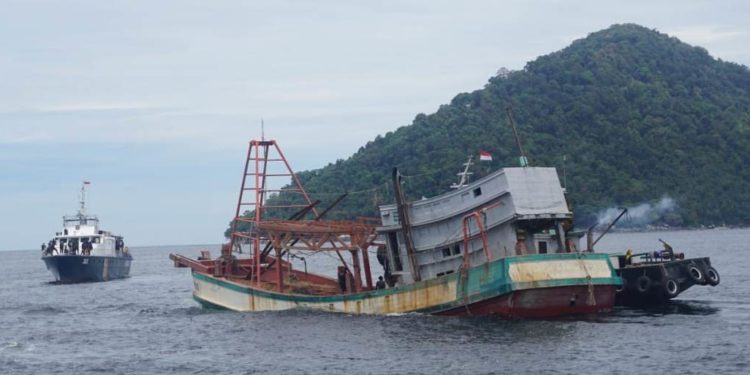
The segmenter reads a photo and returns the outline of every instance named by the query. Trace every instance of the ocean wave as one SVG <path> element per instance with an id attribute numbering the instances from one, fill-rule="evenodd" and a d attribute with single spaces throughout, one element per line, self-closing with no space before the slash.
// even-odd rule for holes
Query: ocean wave
<path id="1" fill-rule="evenodd" d="M 67 311 L 61 308 L 50 306 L 40 306 L 42 307 L 37 307 L 29 309 L 24 311 L 25 314 L 38 315 L 53 315 L 67 313 Z"/>

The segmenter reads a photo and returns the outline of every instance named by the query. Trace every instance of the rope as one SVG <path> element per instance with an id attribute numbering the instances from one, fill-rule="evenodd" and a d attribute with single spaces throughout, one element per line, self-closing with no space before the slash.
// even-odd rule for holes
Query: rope
<path id="1" fill-rule="evenodd" d="M 407 175 L 401 174 L 402 177 L 407 178 L 413 178 L 431 175 L 437 174 L 438 173 L 443 172 L 449 169 L 455 169 L 456 165 L 448 165 L 444 167 L 434 171 L 422 173 L 411 175 Z"/>
<path id="2" fill-rule="evenodd" d="M 577 251 L 577 257 L 581 263 L 581 265 L 585 272 L 587 276 L 588 285 L 587 289 L 588 295 L 587 300 L 587 304 L 591 306 L 596 305 L 596 301 L 594 292 L 594 288 L 591 275 L 586 266 L 585 262 L 582 257 L 582 253 Z"/>
<path id="3" fill-rule="evenodd" d="M 306 192 L 311 196 L 335 196 L 345 194 L 353 195 L 354 194 L 361 194 L 376 191 L 383 187 L 387 188 L 390 184 L 390 182 L 385 182 L 387 183 L 382 183 L 371 188 L 361 190 L 344 192 Z"/>

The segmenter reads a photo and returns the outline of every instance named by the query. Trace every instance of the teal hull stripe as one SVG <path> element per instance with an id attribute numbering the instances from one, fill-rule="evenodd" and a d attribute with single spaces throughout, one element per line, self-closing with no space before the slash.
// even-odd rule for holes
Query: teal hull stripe
<path id="1" fill-rule="evenodd" d="M 435 312 L 499 296 L 515 291 L 539 288 L 546 288 L 585 285 L 589 285 L 589 278 L 576 278 L 547 280 L 532 282 L 513 282 L 509 279 L 508 270 L 509 264 L 521 262 L 537 262 L 555 260 L 606 260 L 611 272 L 612 277 L 602 278 L 594 278 L 590 280 L 592 285 L 607 285 L 618 286 L 623 284 L 621 278 L 616 276 L 608 255 L 604 254 L 573 254 L 564 254 L 531 255 L 498 259 L 490 263 L 470 269 L 467 276 L 461 277 L 461 272 L 454 273 L 449 275 L 408 285 L 391 288 L 344 295 L 322 296 L 292 295 L 262 290 L 235 284 L 204 274 L 193 272 L 193 278 L 238 292 L 259 297 L 284 301 L 307 303 L 333 303 L 347 301 L 353 301 L 402 293 L 442 284 L 457 283 L 457 293 L 456 300 L 447 304 L 437 305 L 419 311 L 426 312 Z M 200 303 L 210 302 L 199 300 Z"/>

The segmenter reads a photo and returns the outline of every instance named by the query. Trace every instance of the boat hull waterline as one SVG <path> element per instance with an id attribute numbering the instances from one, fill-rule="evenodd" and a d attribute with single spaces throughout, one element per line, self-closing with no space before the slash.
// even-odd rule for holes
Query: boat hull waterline
<path id="1" fill-rule="evenodd" d="M 414 312 L 444 315 L 493 315 L 522 318 L 537 318 L 607 312 L 612 310 L 614 303 L 614 289 L 623 282 L 615 273 L 607 254 L 568 253 L 563 254 L 530 255 L 499 259 L 461 272 L 404 286 L 358 293 L 321 296 L 286 294 L 257 288 L 254 284 L 233 281 L 192 270 L 194 289 L 193 298 L 205 306 L 240 311 L 274 311 L 300 308 L 351 314 L 393 314 Z"/>
<path id="2" fill-rule="evenodd" d="M 42 257 L 48 270 L 53 274 L 56 282 L 63 283 L 97 282 L 129 277 L 130 267 L 133 258 L 129 256 L 95 256 L 73 255 L 57 255 L 55 256 L 46 256 Z"/>

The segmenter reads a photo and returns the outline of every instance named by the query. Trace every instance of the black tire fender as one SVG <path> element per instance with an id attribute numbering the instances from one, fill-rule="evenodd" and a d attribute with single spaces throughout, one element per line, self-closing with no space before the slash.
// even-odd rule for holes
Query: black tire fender
<path id="1" fill-rule="evenodd" d="M 673 278 L 665 278 L 663 281 L 663 288 L 665 295 L 669 298 L 673 298 L 680 294 L 680 290 L 679 283 Z"/>
<path id="2" fill-rule="evenodd" d="M 616 287 L 616 293 L 622 293 L 626 290 L 628 286 L 627 279 L 623 277 L 621 277 L 622 283 L 621 285 Z"/>
<path id="3" fill-rule="evenodd" d="M 698 284 L 705 284 L 706 280 L 705 276 L 703 272 L 698 266 L 694 264 L 691 264 L 687 266 L 687 270 L 688 276 L 692 281 Z"/>
<path id="4" fill-rule="evenodd" d="M 652 282 L 651 278 L 646 275 L 642 275 L 637 279 L 636 284 L 636 288 L 638 292 L 642 293 L 646 293 L 650 290 L 652 283 Z"/>
<path id="5" fill-rule="evenodd" d="M 705 278 L 707 283 L 712 286 L 717 286 L 720 282 L 720 276 L 717 270 L 710 266 L 706 269 L 705 276 Z"/>

